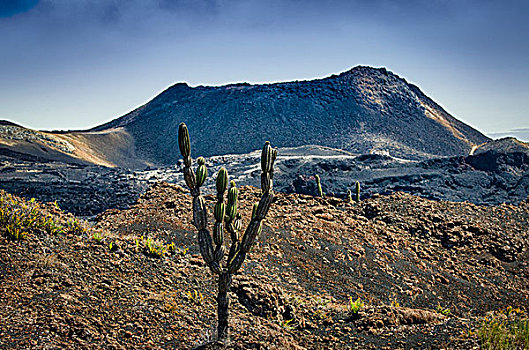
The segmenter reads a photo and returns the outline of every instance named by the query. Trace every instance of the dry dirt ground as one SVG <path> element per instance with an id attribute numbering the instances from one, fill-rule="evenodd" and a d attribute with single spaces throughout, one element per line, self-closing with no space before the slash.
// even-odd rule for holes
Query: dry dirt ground
<path id="1" fill-rule="evenodd" d="M 479 206 L 468 203 L 436 202 L 401 193 L 374 197 L 360 203 L 345 203 L 341 200 L 278 193 L 267 218 L 261 235 L 234 281 L 231 292 L 231 337 L 227 349 L 463 349 L 480 348 L 474 332 L 487 312 L 513 307 L 529 308 L 529 204 L 490 206 Z M 0 228 L 0 348 L 28 349 L 85 348 L 126 349 L 130 348 L 171 349 L 213 348 L 216 318 L 216 282 L 198 252 L 196 233 L 191 223 L 191 197 L 180 187 L 159 182 L 147 191 L 130 210 L 107 210 L 85 229 L 56 234 L 30 233 L 24 240 L 11 240 Z M 244 186 L 240 191 L 240 208 L 247 223 L 253 203 L 258 200 L 260 190 Z M 161 257 L 149 253 L 146 247 L 148 237 L 173 246 Z M 50 204 L 42 204 L 39 209 L 63 224 L 72 218 Z M 349 311 L 349 298 L 362 300 L 365 306 L 355 315 Z M 210 195 L 206 199 L 212 207 L 214 198 Z"/>

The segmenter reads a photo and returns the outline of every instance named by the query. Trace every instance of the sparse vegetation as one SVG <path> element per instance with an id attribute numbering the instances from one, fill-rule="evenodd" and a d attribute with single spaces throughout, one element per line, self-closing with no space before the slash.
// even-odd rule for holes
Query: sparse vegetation
<path id="1" fill-rule="evenodd" d="M 448 308 L 443 308 L 439 303 L 436 308 L 436 312 L 443 315 L 448 316 L 451 314 L 451 310 Z"/>
<path id="2" fill-rule="evenodd" d="M 293 294 L 286 293 L 282 295 L 284 299 L 288 304 L 291 304 L 295 306 L 302 306 L 304 307 L 307 303 L 304 299 L 298 296 Z"/>
<path id="3" fill-rule="evenodd" d="M 481 348 L 489 350 L 502 350 L 529 349 L 529 320 L 522 310 L 510 307 L 497 313 L 493 313 L 484 319 L 476 333 L 479 339 Z"/>
<path id="4" fill-rule="evenodd" d="M 352 297 L 349 297 L 349 311 L 353 314 L 358 314 L 358 313 L 363 306 L 364 308 L 364 302 L 359 298 L 357 298 L 354 302 Z"/>
<path id="5" fill-rule="evenodd" d="M 48 217 L 44 219 L 44 227 L 46 232 L 53 235 L 61 234 L 65 234 L 65 230 L 63 226 L 55 222 L 55 221 L 52 217 Z"/>
<path id="6" fill-rule="evenodd" d="M 202 293 L 197 291 L 195 288 L 193 291 L 188 291 L 186 294 L 187 297 L 189 301 L 190 301 L 196 305 L 202 305 L 205 299 Z"/>
<path id="7" fill-rule="evenodd" d="M 92 236 L 92 238 L 98 242 L 99 242 L 104 238 L 104 234 L 100 231 L 95 231 Z"/>
<path id="8" fill-rule="evenodd" d="M 185 257 L 187 254 L 189 249 L 187 248 L 189 247 L 185 247 L 181 248 L 179 246 L 176 250 L 177 254 L 181 256 L 181 257 Z"/>
<path id="9" fill-rule="evenodd" d="M 521 310 L 510 308 L 490 315 L 486 323 L 483 314 L 490 306 L 507 304 L 524 306 L 527 294 L 526 278 L 513 276 L 501 266 L 490 265 L 487 270 L 501 277 L 506 285 L 486 285 L 487 275 L 480 275 L 481 261 L 476 266 L 467 264 L 474 251 L 471 246 L 466 253 L 453 249 L 453 269 L 476 276 L 466 289 L 459 289 L 458 283 L 436 283 L 431 288 L 440 298 L 432 302 L 407 293 L 407 277 L 422 285 L 451 270 L 441 263 L 434 272 L 415 269 L 396 270 L 384 264 L 377 268 L 377 262 L 408 257 L 393 249 L 399 244 L 405 253 L 416 251 L 422 259 L 436 262 L 439 247 L 389 223 L 375 220 L 371 223 L 355 216 L 363 213 L 365 206 L 345 205 L 336 201 L 337 207 L 328 207 L 336 226 L 323 221 L 313 222 L 304 217 L 316 204 L 319 211 L 328 202 L 305 196 L 277 193 L 277 204 L 271 207 L 266 220 L 270 220 L 270 227 L 262 232 L 262 245 L 256 246 L 240 270 L 248 273 L 253 267 L 254 275 L 234 277 L 234 287 L 230 288 L 230 346 L 250 347 L 256 344 L 281 349 L 295 347 L 340 349 L 355 348 L 443 347 L 451 349 L 494 348 L 519 349 L 524 347 L 512 339 L 524 339 L 523 332 L 527 324 Z M 18 348 L 31 348 L 35 340 L 49 347 L 83 347 L 66 333 L 57 334 L 49 339 L 28 334 L 24 318 L 10 318 L 15 309 L 29 316 L 38 307 L 38 317 L 42 319 L 41 325 L 56 324 L 57 329 L 70 329 L 73 320 L 95 320 L 102 326 L 87 325 L 102 335 L 86 340 L 109 347 L 116 345 L 129 348 L 152 341 L 152 347 L 177 347 L 199 341 L 206 330 L 217 326 L 217 276 L 212 274 L 189 242 L 196 233 L 189 231 L 192 216 L 182 217 L 180 213 L 191 206 L 192 198 L 180 186 L 164 183 L 153 186 L 138 205 L 126 210 L 109 212 L 101 216 L 95 228 L 84 234 L 53 235 L 30 232 L 26 241 L 10 241 L 3 228 L 0 234 L 0 269 L 5 280 L 0 319 L 9 321 L 3 329 L 7 337 L 0 337 L 0 347 L 9 347 L 11 342 Z M 390 197 L 376 197 L 365 202 L 386 215 L 401 215 L 401 221 L 417 227 L 418 223 L 432 223 L 431 217 L 446 213 L 436 227 L 440 230 L 455 217 L 470 227 L 462 232 L 480 231 L 475 243 L 480 249 L 488 251 L 499 242 L 510 244 L 527 225 L 527 209 L 524 205 L 504 208 L 473 207 L 458 203 L 438 203 L 402 194 Z M 242 193 L 248 200 L 237 201 L 237 213 L 258 215 L 254 204 L 261 194 L 260 189 L 249 188 Z M 167 244 L 174 240 L 176 247 L 161 258 L 147 256 L 145 245 L 148 236 Z M 40 204 L 40 215 L 67 228 L 72 216 L 55 210 L 52 204 Z M 205 198 L 210 214 L 209 229 L 213 234 L 215 195 Z M 438 302 L 451 310 L 450 319 L 436 312 Z M 496 238 L 488 231 L 498 232 L 506 220 L 510 223 L 503 236 Z M 354 315 L 350 309 L 359 296 L 365 305 Z M 177 204 L 170 216 L 163 205 L 169 201 Z M 56 291 L 58 298 L 40 297 L 47 290 Z M 343 263 L 354 268 L 353 272 L 335 268 Z M 119 320 L 120 328 L 116 333 L 109 319 Z M 229 250 L 231 236 L 227 233 L 223 244 Z M 527 264 L 526 255 L 514 256 L 522 264 Z M 378 257 L 372 256 L 369 248 L 376 248 Z M 381 275 L 362 274 L 371 269 Z M 223 204 L 227 207 L 228 182 Z M 492 294 L 501 298 L 487 302 Z M 374 283 L 366 282 L 365 276 L 372 278 Z M 76 299 L 86 305 L 78 308 Z M 226 267 L 227 249 L 222 266 Z M 443 291 L 454 292 L 449 298 Z M 521 237 L 524 247 L 527 237 Z"/>
<path id="10" fill-rule="evenodd" d="M 238 234 L 241 227 L 241 214 L 237 212 L 238 192 L 235 182 L 231 181 L 226 205 L 224 195 L 228 186 L 228 174 L 225 168 L 221 168 L 217 175 L 216 183 L 217 199 L 214 210 L 215 221 L 212 236 L 207 226 L 208 213 L 206 203 L 200 192 L 200 188 L 206 180 L 207 172 L 204 158 L 200 157 L 197 160 L 198 166 L 196 176 L 192 168 L 191 148 L 188 130 L 185 124 L 181 123 L 179 127 L 178 141 L 180 150 L 184 161 L 184 178 L 193 198 L 193 223 L 198 231 L 198 238 L 201 255 L 213 273 L 218 274 L 218 293 L 217 300 L 218 304 L 217 313 L 218 318 L 217 335 L 220 340 L 224 341 L 228 338 L 229 330 L 229 306 L 228 291 L 232 281 L 232 277 L 241 267 L 250 249 L 261 232 L 263 220 L 268 212 L 274 196 L 272 191 L 273 183 L 273 165 L 277 155 L 277 150 L 273 149 L 267 141 L 262 149 L 261 160 L 261 184 L 262 194 L 258 205 L 255 209 L 249 224 L 242 237 Z M 231 243 L 226 263 L 222 264 L 226 249 L 224 245 L 224 228 L 230 233 Z"/>
<path id="11" fill-rule="evenodd" d="M 324 320 L 329 319 L 328 306 L 331 302 L 331 299 L 320 297 L 313 297 L 312 300 L 313 307 L 312 308 L 312 315 L 315 319 L 320 320 Z"/>
<path id="12" fill-rule="evenodd" d="M 44 232 L 52 234 L 64 233 L 64 228 L 50 217 L 45 216 L 42 212 L 40 205 L 33 197 L 30 201 L 21 200 L 0 189 L 0 224 L 5 231 L 8 237 L 14 240 L 19 240 L 24 238 L 31 233 Z"/>
<path id="13" fill-rule="evenodd" d="M 76 218 L 73 219 L 68 221 L 66 227 L 68 232 L 75 234 L 78 234 L 83 233 L 87 231 L 87 228 Z"/>
<path id="14" fill-rule="evenodd" d="M 295 327 L 289 324 L 294 320 L 292 319 L 288 319 L 290 320 L 284 320 L 280 321 L 280 326 L 285 329 L 290 330 L 296 329 L 295 328 Z"/>
<path id="15" fill-rule="evenodd" d="M 330 299 L 319 297 L 314 297 L 313 300 L 317 306 L 324 307 L 328 305 L 331 301 Z"/>
<path id="16" fill-rule="evenodd" d="M 140 250 L 140 245 L 141 246 L 145 254 L 150 256 L 157 257 L 162 257 L 166 254 L 170 252 L 175 250 L 175 246 L 174 242 L 167 244 L 149 237 L 146 238 L 142 235 L 139 240 L 136 238 L 136 248 Z"/>

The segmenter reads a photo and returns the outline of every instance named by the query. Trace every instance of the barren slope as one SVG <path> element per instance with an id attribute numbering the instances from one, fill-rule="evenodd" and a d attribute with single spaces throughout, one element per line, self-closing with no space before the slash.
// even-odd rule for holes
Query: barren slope
<path id="1" fill-rule="evenodd" d="M 138 156 L 155 164 L 173 164 L 176 145 L 176 135 L 179 123 L 184 122 L 189 126 L 194 151 L 204 156 L 249 152 L 260 148 L 265 139 L 274 140 L 275 145 L 281 147 L 293 147 L 312 144 L 342 149 L 356 153 L 387 152 L 395 156 L 413 159 L 436 156 L 466 155 L 473 147 L 489 140 L 486 136 L 451 116 L 415 86 L 383 68 L 379 69 L 359 66 L 341 74 L 322 79 L 260 85 L 236 84 L 217 87 L 205 86 L 191 87 L 184 83 L 177 84 L 167 89 L 147 104 L 124 116 L 94 129 L 104 130 L 122 127 L 134 138 Z"/>
<path id="2" fill-rule="evenodd" d="M 36 163 L 58 162 L 87 165 L 100 165 L 108 167 L 115 167 L 142 168 L 151 164 L 140 159 L 136 156 L 133 138 L 124 130 L 120 128 L 98 132 L 47 132 L 30 129 L 4 121 L 0 121 L 0 154 L 18 159 L 32 161 Z"/>
<path id="3" fill-rule="evenodd" d="M 476 329 L 486 312 L 512 306 L 527 307 L 529 303 L 529 264 L 528 247 L 529 207 L 527 203 L 487 207 L 464 203 L 436 202 L 398 193 L 390 196 L 375 197 L 358 204 L 348 204 L 332 198 L 323 199 L 297 195 L 278 194 L 260 237 L 232 288 L 232 339 L 229 348 L 294 349 L 356 348 L 361 349 L 438 349 L 473 348 L 479 341 L 467 331 Z M 129 211 L 110 210 L 98 218 L 96 227 L 107 234 L 101 242 L 94 240 L 92 232 L 51 236 L 46 234 L 30 235 L 25 241 L 8 241 L 2 229 L 0 239 L 0 347 L 31 348 L 69 347 L 98 348 L 103 347 L 126 348 L 136 347 L 188 349 L 208 342 L 215 322 L 215 286 L 213 277 L 198 254 L 195 231 L 191 225 L 190 196 L 177 186 L 161 183 L 151 187 Z M 141 235 L 174 244 L 179 250 L 159 258 L 145 255 Z M 255 188 L 245 187 L 240 190 L 242 215 L 247 218 L 259 193 Z M 349 297 L 362 299 L 366 304 L 356 319 L 347 311 Z M 435 313 L 438 304 L 452 312 L 448 316 Z M 58 216 L 62 215 L 50 206 L 46 209 Z M 207 203 L 213 206 L 213 197 L 208 195 Z M 401 306 L 390 305 L 396 300 Z"/>
<path id="4" fill-rule="evenodd" d="M 191 87 L 184 83 L 175 84 L 141 107 L 119 118 L 87 131 L 58 132 L 54 133 L 20 129 L 18 134 L 34 135 L 29 139 L 23 137 L 15 142 L 7 141 L 6 133 L 0 133 L 0 152 L 16 152 L 41 159 L 124 167 L 139 169 L 149 166 L 171 165 L 175 163 L 176 136 L 179 123 L 184 122 L 189 126 L 194 152 L 206 156 L 247 153 L 259 149 L 266 137 L 280 147 L 295 147 L 313 144 L 341 149 L 358 154 L 381 153 L 408 159 L 421 159 L 442 156 L 465 156 L 476 146 L 490 140 L 486 136 L 453 117 L 416 87 L 386 69 L 358 66 L 346 72 L 321 79 L 259 85 L 237 84 L 216 87 L 208 86 Z"/>

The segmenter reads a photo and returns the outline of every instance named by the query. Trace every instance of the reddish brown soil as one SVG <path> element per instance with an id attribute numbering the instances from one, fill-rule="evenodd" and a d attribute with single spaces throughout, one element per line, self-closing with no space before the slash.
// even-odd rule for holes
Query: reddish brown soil
<path id="1" fill-rule="evenodd" d="M 480 347 L 477 338 L 468 332 L 476 328 L 486 312 L 511 306 L 527 308 L 529 304 L 529 204 L 484 207 L 467 203 L 435 202 L 400 193 L 350 204 L 333 198 L 318 198 L 278 193 L 260 238 L 234 281 L 231 293 L 231 338 L 227 347 L 235 349 L 320 349 L 337 348 L 380 349 L 467 349 Z M 0 348 L 114 348 L 213 348 L 216 307 L 216 280 L 199 255 L 195 230 L 191 224 L 190 197 L 181 187 L 160 183 L 148 190 L 131 210 L 111 210 L 100 215 L 95 226 L 85 233 L 60 235 L 32 234 L 22 241 L 10 240 L 0 231 Z M 142 234 L 190 250 L 186 253 L 173 251 L 160 258 L 146 254 L 140 243 Z M 244 186 L 240 191 L 242 217 L 249 218 L 252 204 L 258 200 L 259 190 Z M 362 299 L 365 305 L 356 316 L 348 311 L 349 297 Z M 92 237 L 95 229 L 103 230 L 107 236 L 99 242 Z M 65 215 L 48 206 L 42 210 L 53 212 L 58 221 Z M 451 311 L 448 316 L 435 312 L 438 305 Z M 196 292 L 199 296 L 193 300 L 187 296 Z M 213 206 L 213 196 L 207 199 Z"/>

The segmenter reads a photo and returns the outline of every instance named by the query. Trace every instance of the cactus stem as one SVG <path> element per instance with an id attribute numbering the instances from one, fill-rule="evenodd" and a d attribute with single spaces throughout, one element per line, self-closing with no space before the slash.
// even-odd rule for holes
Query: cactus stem
<path id="1" fill-rule="evenodd" d="M 217 333 L 219 340 L 224 341 L 229 337 L 229 304 L 228 291 L 232 281 L 232 277 L 241 267 L 248 252 L 261 232 L 263 220 L 267 214 L 273 199 L 273 165 L 277 155 L 277 150 L 273 149 L 267 141 L 262 149 L 261 164 L 262 171 L 261 178 L 261 185 L 262 193 L 260 201 L 254 205 L 251 220 L 241 241 L 237 232 L 241 226 L 241 214 L 237 212 L 238 196 L 238 191 L 234 181 L 231 181 L 227 196 L 227 204 L 224 203 L 224 195 L 228 186 L 228 174 L 225 168 L 220 169 L 216 177 L 217 200 L 214 209 L 215 224 L 213 230 L 213 238 L 207 228 L 208 215 L 206 203 L 200 192 L 200 188 L 205 182 L 207 175 L 207 170 L 203 156 L 197 159 L 198 167 L 195 175 L 191 166 L 192 164 L 189 133 L 185 124 L 181 123 L 179 127 L 178 138 L 180 151 L 184 159 L 184 179 L 193 197 L 193 222 L 198 231 L 199 246 L 202 257 L 213 272 L 218 275 L 218 285 L 217 304 L 218 322 Z M 231 235 L 231 243 L 226 264 L 224 268 L 222 262 L 225 254 L 224 237 L 224 227 Z"/>

